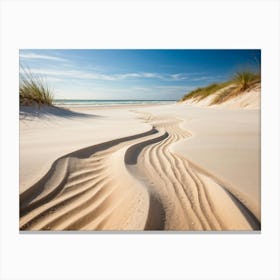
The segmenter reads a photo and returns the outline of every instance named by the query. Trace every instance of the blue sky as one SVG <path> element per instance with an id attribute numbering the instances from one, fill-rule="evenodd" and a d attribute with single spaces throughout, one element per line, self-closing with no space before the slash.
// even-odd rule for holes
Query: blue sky
<path id="1" fill-rule="evenodd" d="M 254 50 L 54 50 L 42 50 L 24 49 L 19 52 L 21 65 L 29 68 L 31 72 L 44 77 L 53 90 L 55 99 L 117 99 L 176 100 L 180 98 L 186 93 L 197 87 L 207 85 L 214 82 L 224 81 L 230 78 L 235 71 L 245 68 L 257 69 L 258 65 L 255 60 L 260 61 L 260 50 Z"/>

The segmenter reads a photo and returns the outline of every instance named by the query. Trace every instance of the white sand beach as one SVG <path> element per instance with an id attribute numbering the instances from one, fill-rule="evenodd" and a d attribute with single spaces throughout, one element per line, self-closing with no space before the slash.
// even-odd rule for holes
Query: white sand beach
<path id="1" fill-rule="evenodd" d="M 22 107 L 20 118 L 20 229 L 27 230 L 259 230 L 261 218 L 260 213 L 260 122 L 259 95 L 255 94 L 250 102 L 253 106 L 244 106 L 243 100 L 230 102 L 235 106 L 215 106 L 209 107 L 188 103 L 178 103 L 170 105 L 146 106 L 126 106 L 110 108 L 76 107 L 69 110 L 60 108 L 36 110 Z"/>

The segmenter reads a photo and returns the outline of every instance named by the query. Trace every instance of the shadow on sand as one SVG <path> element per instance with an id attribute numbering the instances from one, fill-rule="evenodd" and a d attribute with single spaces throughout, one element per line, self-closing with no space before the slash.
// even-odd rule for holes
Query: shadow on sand
<path id="1" fill-rule="evenodd" d="M 53 106 L 48 106 L 44 105 L 42 106 L 20 106 L 19 111 L 19 116 L 20 120 L 26 120 L 34 118 L 34 117 L 39 118 L 48 118 L 53 116 L 57 117 L 68 118 L 100 118 L 100 116 L 92 114 L 83 113 L 72 111 L 70 109 Z"/>

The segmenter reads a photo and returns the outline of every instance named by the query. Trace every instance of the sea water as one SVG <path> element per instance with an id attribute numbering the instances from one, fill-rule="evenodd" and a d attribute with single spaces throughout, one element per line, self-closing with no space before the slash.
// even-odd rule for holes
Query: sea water
<path id="1" fill-rule="evenodd" d="M 73 106 L 107 106 L 126 105 L 134 105 L 157 104 L 171 104 L 176 102 L 176 100 L 91 100 L 65 99 L 56 99 L 55 101 L 54 99 L 54 104 L 58 106 L 68 105 Z"/>

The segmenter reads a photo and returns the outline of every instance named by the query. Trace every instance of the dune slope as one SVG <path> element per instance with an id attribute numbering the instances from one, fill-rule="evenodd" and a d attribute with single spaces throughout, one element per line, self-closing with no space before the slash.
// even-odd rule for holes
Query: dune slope
<path id="1" fill-rule="evenodd" d="M 204 107 L 217 108 L 224 109 L 222 108 L 233 109 L 244 109 L 253 110 L 260 109 L 261 103 L 260 104 L 261 98 L 261 84 L 256 84 L 255 86 L 243 92 L 242 93 L 219 104 L 214 104 L 214 101 L 217 96 L 224 91 L 228 90 L 228 89 L 232 88 L 232 85 L 223 88 L 204 98 L 195 97 L 189 98 L 181 102 L 197 107 Z"/>

